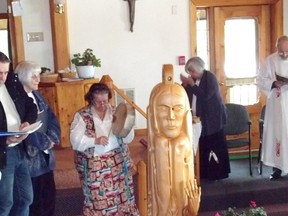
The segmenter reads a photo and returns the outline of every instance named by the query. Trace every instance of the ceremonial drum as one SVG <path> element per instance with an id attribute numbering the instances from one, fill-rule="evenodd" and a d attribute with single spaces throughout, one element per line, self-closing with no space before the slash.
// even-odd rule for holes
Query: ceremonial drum
<path id="1" fill-rule="evenodd" d="M 113 134 L 117 136 L 122 138 L 127 136 L 135 124 L 135 111 L 134 107 L 127 103 L 120 103 L 116 108 L 114 115 L 112 126 L 112 130 Z"/>

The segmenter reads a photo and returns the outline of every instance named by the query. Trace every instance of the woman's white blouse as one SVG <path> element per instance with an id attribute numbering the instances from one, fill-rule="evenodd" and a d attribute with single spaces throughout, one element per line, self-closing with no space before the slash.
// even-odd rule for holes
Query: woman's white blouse
<path id="1" fill-rule="evenodd" d="M 85 135 L 86 128 L 86 124 L 83 119 L 81 115 L 77 112 L 75 115 L 71 125 L 70 132 L 70 141 L 74 150 L 83 152 L 89 148 L 94 147 L 94 156 L 98 156 L 106 153 L 120 146 L 119 145 L 117 138 L 111 131 L 113 116 L 112 106 L 108 106 L 105 116 L 103 120 L 100 119 L 94 108 L 92 108 L 93 120 L 95 128 L 95 133 L 97 138 L 103 136 L 109 137 L 109 142 L 106 146 L 99 144 L 95 143 L 95 137 L 89 137 Z M 131 143 L 134 138 L 134 131 L 133 128 L 127 137 L 123 138 L 123 143 Z"/>

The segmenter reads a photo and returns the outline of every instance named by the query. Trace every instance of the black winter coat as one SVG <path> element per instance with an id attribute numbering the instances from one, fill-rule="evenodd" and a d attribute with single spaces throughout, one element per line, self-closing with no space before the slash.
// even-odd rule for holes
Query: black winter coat
<path id="1" fill-rule="evenodd" d="M 220 94 L 219 87 L 217 79 L 214 74 L 209 71 L 205 70 L 201 79 L 199 86 L 196 85 L 192 86 L 188 85 L 185 89 L 187 93 L 190 102 L 190 106 L 192 106 L 192 102 L 193 94 L 197 97 L 196 108 L 196 115 L 200 118 L 202 125 L 202 131 L 201 136 L 208 136 L 216 133 L 223 129 L 226 122 L 226 109 L 224 105 Z"/>
<path id="2" fill-rule="evenodd" d="M 35 122 L 37 118 L 37 108 L 32 99 L 28 96 L 18 78 L 18 75 L 12 72 L 9 72 L 5 84 L 8 91 L 14 103 L 21 120 L 21 123 L 25 122 L 29 122 L 31 124 Z M 0 169 L 1 169 L 5 168 L 6 162 L 6 147 L 7 149 L 6 138 L 8 137 L 0 137 Z M 7 122 L 6 117 L 1 101 L 0 102 L 0 131 L 7 131 Z"/>

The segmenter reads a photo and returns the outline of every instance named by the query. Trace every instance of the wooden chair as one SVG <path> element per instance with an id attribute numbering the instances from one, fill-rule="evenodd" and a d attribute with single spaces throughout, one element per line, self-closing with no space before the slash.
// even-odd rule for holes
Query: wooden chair
<path id="1" fill-rule="evenodd" d="M 237 148 L 241 147 L 248 146 L 249 154 L 249 166 L 250 176 L 252 176 L 252 166 L 251 145 L 251 122 L 249 116 L 249 114 L 245 106 L 239 104 L 235 104 L 229 103 L 230 104 L 226 104 L 227 112 L 227 121 L 225 127 L 225 134 L 227 138 L 227 147 L 230 148 Z"/>

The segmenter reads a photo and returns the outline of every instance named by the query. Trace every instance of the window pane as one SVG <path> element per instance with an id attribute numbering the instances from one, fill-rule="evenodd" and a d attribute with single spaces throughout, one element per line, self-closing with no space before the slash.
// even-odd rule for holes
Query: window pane
<path id="1" fill-rule="evenodd" d="M 258 90 L 256 85 L 255 84 L 251 84 L 249 85 L 236 85 L 232 87 L 230 87 L 228 91 L 227 98 L 226 98 L 228 103 L 234 103 L 244 105 L 252 105 L 258 102 Z"/>
<path id="2" fill-rule="evenodd" d="M 207 10 L 205 9 L 197 9 L 197 20 L 196 24 L 197 32 L 196 38 L 197 36 L 197 57 L 198 55 L 201 59 L 202 58 L 206 65 L 206 68 L 209 69 L 209 42 L 208 37 L 209 33 L 207 15 Z"/>
<path id="3" fill-rule="evenodd" d="M 257 45 L 257 21 L 253 18 L 238 18 L 236 19 L 230 19 L 225 21 L 225 63 L 224 68 L 226 77 L 227 95 L 226 101 L 230 103 L 235 103 L 245 105 L 250 105 L 254 104 L 258 102 L 258 92 L 257 88 L 255 84 L 255 79 L 257 71 L 258 48 Z"/>
<path id="4" fill-rule="evenodd" d="M 0 42 L 1 40 L 0 46 L 0 50 L 5 54 L 8 56 L 9 56 L 8 53 L 9 53 L 8 48 L 8 38 L 7 23 L 8 25 L 7 19 L 0 19 Z"/>
<path id="5" fill-rule="evenodd" d="M 225 25 L 225 73 L 228 78 L 236 78 L 255 77 L 257 69 L 257 47 L 256 43 L 257 31 L 257 27 L 255 19 L 251 18 L 245 19 L 234 19 L 226 20 Z"/>

